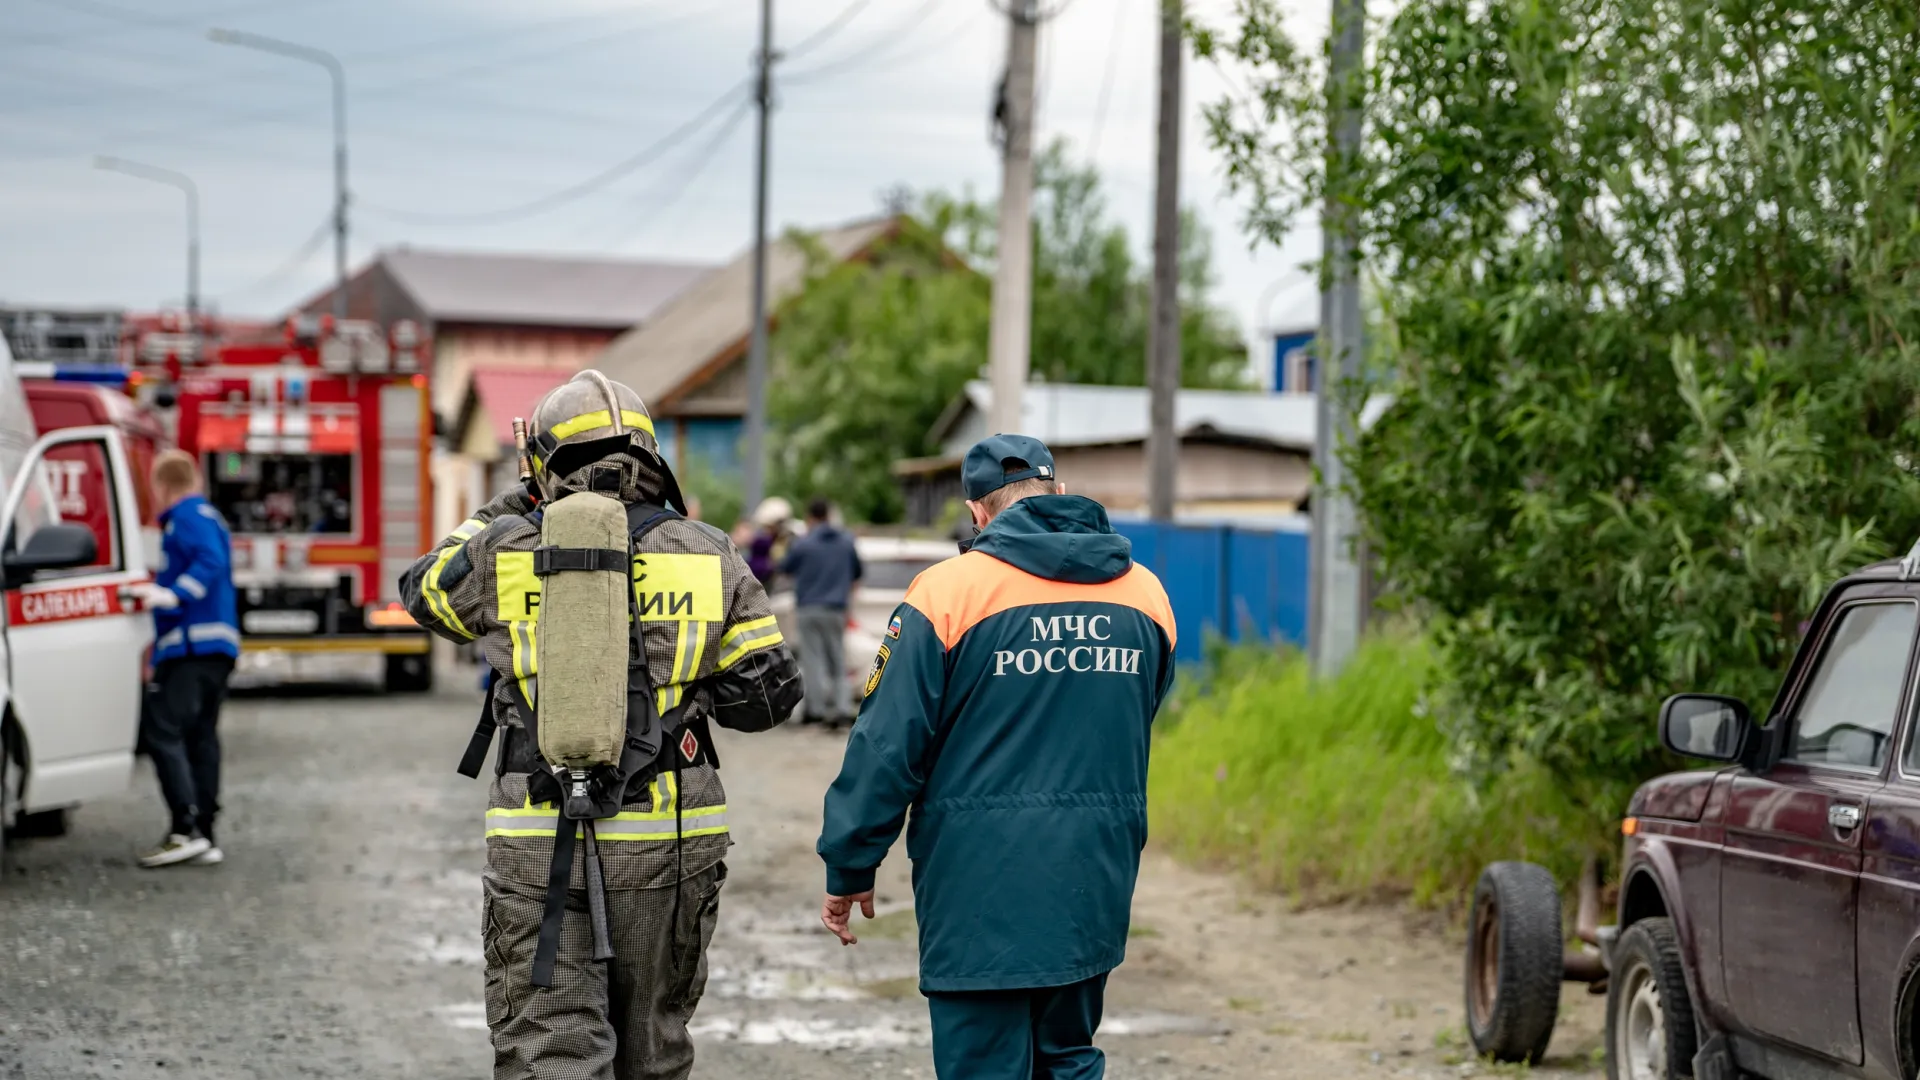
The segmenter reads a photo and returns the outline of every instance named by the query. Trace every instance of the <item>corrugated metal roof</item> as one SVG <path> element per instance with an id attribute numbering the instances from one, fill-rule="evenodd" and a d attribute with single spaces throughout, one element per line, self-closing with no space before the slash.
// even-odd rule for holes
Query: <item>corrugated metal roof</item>
<path id="1" fill-rule="evenodd" d="M 432 251 L 405 248 L 383 251 L 378 257 L 401 287 L 436 321 L 626 329 L 644 322 L 687 287 L 714 272 L 714 266 L 686 262 Z"/>
<path id="2" fill-rule="evenodd" d="M 751 249 L 686 289 L 649 319 L 610 344 L 593 366 L 632 387 L 652 406 L 688 388 L 685 384 L 715 361 L 741 346 L 751 330 Z M 807 261 L 800 247 L 784 238 L 768 247 L 768 304 L 770 311 L 798 291 L 804 280 Z M 888 216 L 820 232 L 813 236 L 833 260 L 853 258 L 891 230 L 897 219 Z"/>
<path id="3" fill-rule="evenodd" d="M 1022 432 L 1054 446 L 1082 446 L 1144 441 L 1149 433 L 1149 391 L 1143 387 L 1032 383 L 1022 393 Z M 1175 429 L 1184 437 L 1212 434 L 1259 441 L 1286 448 L 1311 451 L 1317 427 L 1316 395 L 1190 389 L 1179 391 L 1175 406 Z M 943 417 L 932 433 L 950 459 L 958 457 L 988 432 L 986 418 L 991 406 L 991 386 L 985 381 L 968 382 L 963 399 Z M 1369 423 L 1385 408 L 1384 398 L 1369 403 L 1362 422 Z"/>

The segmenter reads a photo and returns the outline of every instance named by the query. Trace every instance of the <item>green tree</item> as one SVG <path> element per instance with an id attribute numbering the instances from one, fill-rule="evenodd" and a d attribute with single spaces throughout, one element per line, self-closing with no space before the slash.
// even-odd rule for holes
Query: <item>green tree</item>
<path id="1" fill-rule="evenodd" d="M 1631 783 L 1663 765 L 1651 722 L 1663 694 L 1685 688 L 1732 692 L 1764 707 L 1822 587 L 1861 562 L 1905 550 L 1920 532 L 1920 479 L 1914 474 L 1920 365 L 1920 214 L 1920 10 L 1907 0 L 1450 0 L 1405 5 L 1377 28 L 1365 78 L 1331 93 L 1366 92 L 1366 138 L 1351 159 L 1324 154 L 1328 95 L 1323 61 L 1294 47 L 1271 0 L 1241 0 L 1233 27 L 1195 32 L 1200 54 L 1245 70 L 1244 94 L 1211 107 L 1208 122 L 1259 233 L 1276 239 L 1302 211 L 1329 197 L 1359 208 L 1362 258 L 1374 277 L 1396 372 L 1394 408 L 1350 453 L 1368 538 L 1395 584 L 1429 621 L 1443 652 L 1439 703 L 1462 760 L 1492 767 L 1523 753 L 1546 763 L 1610 815 Z"/>
<path id="2" fill-rule="evenodd" d="M 777 367 L 770 400 L 776 489 L 793 496 L 831 495 L 854 520 L 895 521 L 903 508 L 889 467 L 894 460 L 936 453 L 927 435 L 934 423 L 986 364 L 997 209 L 971 197 L 934 192 L 895 238 L 861 261 L 839 265 L 816 257 L 805 290 L 782 310 L 773 342 Z M 1064 143 L 1055 142 L 1036 161 L 1034 291 L 1031 366 L 1034 377 L 1058 382 L 1143 385 L 1150 289 L 1124 229 L 1112 221 L 1095 170 L 1070 162 Z M 1190 386 L 1240 386 L 1246 372 L 1246 348 L 1231 320 L 1212 305 L 1211 244 L 1203 227 L 1188 213 L 1181 248 L 1183 382 Z"/>

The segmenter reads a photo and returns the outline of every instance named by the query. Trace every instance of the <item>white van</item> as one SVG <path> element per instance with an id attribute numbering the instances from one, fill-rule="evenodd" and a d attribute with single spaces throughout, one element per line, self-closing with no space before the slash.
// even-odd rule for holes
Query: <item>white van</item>
<path id="1" fill-rule="evenodd" d="M 128 590 L 151 577 L 141 529 L 134 474 L 119 430 L 105 426 L 61 429 L 39 439 L 5 339 L 0 339 L 0 531 L 0 589 L 6 598 L 0 626 L 0 847 L 8 835 L 55 835 L 65 831 L 68 810 L 85 801 L 125 790 L 132 773 L 139 725 L 143 668 L 152 639 L 152 619 Z M 63 493 L 74 491 L 77 469 L 92 490 L 108 492 L 105 528 L 62 520 Z"/>

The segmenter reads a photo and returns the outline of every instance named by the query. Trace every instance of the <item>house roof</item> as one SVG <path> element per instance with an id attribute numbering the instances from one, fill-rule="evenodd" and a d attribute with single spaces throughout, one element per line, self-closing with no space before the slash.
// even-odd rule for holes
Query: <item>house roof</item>
<path id="1" fill-rule="evenodd" d="M 496 445 L 506 446 L 513 443 L 512 417 L 530 417 L 534 407 L 545 394 L 565 379 L 566 373 L 543 369 L 482 369 L 474 370 L 471 377 L 470 391 L 474 400 L 487 417 Z"/>
<path id="2" fill-rule="evenodd" d="M 593 365 L 634 389 L 656 409 L 711 377 L 744 352 L 751 327 L 752 254 L 751 249 L 686 288 L 644 322 L 612 342 Z M 785 238 L 769 246 L 767 261 L 767 303 L 770 311 L 799 290 L 805 280 L 806 260 L 802 247 Z M 812 237 L 836 262 L 854 258 L 897 227 L 898 218 L 883 217 L 819 232 Z"/>
<path id="3" fill-rule="evenodd" d="M 1142 387 L 1032 383 L 1022 395 L 1022 431 L 1054 446 L 1088 446 L 1145 441 L 1150 431 L 1148 390 Z M 1183 439 L 1203 435 L 1223 436 L 1305 451 L 1313 449 L 1317 427 L 1316 395 L 1239 391 L 1182 389 L 1175 400 L 1175 427 Z M 931 433 L 950 457 L 957 457 L 986 432 L 984 419 L 991 407 L 991 384 L 978 380 L 967 383 L 964 394 L 944 413 Z M 1362 424 L 1370 424 L 1386 406 L 1384 400 L 1376 399 L 1363 411 Z"/>
<path id="4" fill-rule="evenodd" d="M 434 321 L 625 330 L 643 322 L 690 285 L 714 271 L 711 265 L 672 261 L 434 251 L 402 247 L 383 251 L 376 257 L 402 290 Z M 311 303 L 324 304 L 332 289 Z"/>

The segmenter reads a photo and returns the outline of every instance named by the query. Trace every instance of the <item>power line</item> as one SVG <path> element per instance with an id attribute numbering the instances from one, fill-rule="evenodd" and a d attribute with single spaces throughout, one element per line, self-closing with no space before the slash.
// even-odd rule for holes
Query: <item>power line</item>
<path id="1" fill-rule="evenodd" d="M 267 273 L 239 288 L 223 291 L 220 298 L 223 303 L 237 297 L 253 295 L 280 284 L 294 273 L 300 270 L 320 249 L 331 235 L 335 224 L 333 214 L 329 213 L 309 237 L 289 256 Z"/>
<path id="2" fill-rule="evenodd" d="M 837 72 L 875 60 L 875 54 L 885 45 L 898 43 L 900 39 L 923 23 L 942 2 L 942 0 L 927 0 L 893 26 L 874 37 L 866 47 L 815 68 L 787 75 L 782 81 L 786 85 L 803 84 Z"/>
<path id="3" fill-rule="evenodd" d="M 373 94 L 459 77 L 476 72 L 491 74 L 507 66 L 560 54 L 571 55 L 579 49 L 619 40 L 634 34 L 672 27 L 687 20 L 683 18 L 647 22 L 638 27 L 613 28 L 604 25 L 591 36 L 571 38 L 555 46 L 545 45 L 530 51 L 511 51 L 477 63 L 467 63 L 455 68 L 414 75 L 387 86 L 370 88 Z M 429 39 L 422 42 L 370 51 L 340 54 L 344 62 L 358 64 L 401 56 L 416 61 L 449 49 L 502 38 L 524 39 L 528 35 L 587 21 L 623 23 L 627 17 L 611 20 L 598 14 L 515 24 L 508 28 Z M 70 108 L 119 103 L 129 91 L 148 97 L 155 94 L 176 96 L 210 88 L 230 92 L 235 80 L 229 75 L 152 87 L 121 84 L 99 93 L 73 95 L 35 102 L 35 108 Z M 158 62 L 177 61 L 177 55 L 144 56 L 122 53 L 105 55 Z M 74 49 L 82 55 L 94 55 L 94 50 Z M 636 14 L 653 15 L 658 9 L 647 9 Z M 364 96 L 364 92 L 356 90 L 356 97 Z"/>
<path id="4" fill-rule="evenodd" d="M 647 216 L 632 228 L 616 237 L 606 245 L 609 250 L 623 245 L 665 218 L 667 212 L 682 198 L 692 185 L 717 159 L 722 148 L 752 111 L 752 99 L 743 100 L 712 138 L 700 148 L 691 165 L 634 201 L 645 205 Z"/>
<path id="5" fill-rule="evenodd" d="M 557 46 L 549 44 L 537 50 L 410 77 L 354 92 L 354 100 L 397 97 L 399 92 L 470 74 L 498 72 L 504 64 L 575 51 L 579 48 L 613 42 L 636 34 L 660 30 L 693 21 L 705 12 L 697 10 L 676 17 Z M 209 125 L 202 120 L 168 129 L 90 136 L 89 141 L 95 144 L 105 143 L 117 146 L 134 146 L 163 141 L 205 139 Z M 292 119 L 309 111 L 305 104 L 259 110 L 227 118 L 224 124 L 233 126 Z M 16 159 L 15 164 L 58 159 L 67 155 L 50 154 L 34 158 Z"/>
<path id="6" fill-rule="evenodd" d="M 696 115 L 637 153 L 586 179 L 536 199 L 491 211 L 468 213 L 417 212 L 387 208 L 362 202 L 361 208 L 393 220 L 420 224 L 497 223 L 540 214 L 596 191 L 651 163 L 703 127 L 729 103 L 738 99 L 751 80 L 744 80 L 735 84 Z"/>
<path id="7" fill-rule="evenodd" d="M 1104 72 L 1097 102 L 1093 127 L 1088 149 L 1088 159 L 1097 166 L 1099 148 L 1102 138 L 1120 51 L 1122 32 L 1126 20 L 1120 10 L 1115 10 Z"/>
<path id="8" fill-rule="evenodd" d="M 784 52 L 783 59 L 792 59 L 800 56 L 830 39 L 871 3 L 871 0 L 853 0 L 842 11 L 827 23 L 804 39 Z"/>
<path id="9" fill-rule="evenodd" d="M 195 33 L 209 21 L 279 9 L 314 5 L 319 0 L 266 0 L 215 10 L 168 18 L 155 18 L 141 15 L 123 8 L 90 0 L 37 0 L 43 5 L 117 22 L 131 29 L 154 30 L 180 30 Z M 57 45 L 80 40 L 93 40 L 106 34 L 97 30 L 67 34 L 57 34 L 9 38 L 5 43 L 12 45 Z"/>

